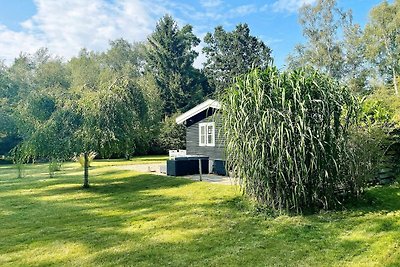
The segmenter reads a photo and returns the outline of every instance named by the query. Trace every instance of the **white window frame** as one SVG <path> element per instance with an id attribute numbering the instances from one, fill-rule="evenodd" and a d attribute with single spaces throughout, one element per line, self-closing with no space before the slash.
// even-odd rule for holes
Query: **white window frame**
<path id="1" fill-rule="evenodd" d="M 206 123 L 199 123 L 199 146 L 215 147 L 215 122 L 208 122 Z M 208 131 L 209 127 L 212 127 L 212 134 L 211 132 L 212 138 L 212 142 L 208 142 Z M 202 142 L 202 128 L 206 129 L 205 130 L 204 139 L 205 142 Z"/>

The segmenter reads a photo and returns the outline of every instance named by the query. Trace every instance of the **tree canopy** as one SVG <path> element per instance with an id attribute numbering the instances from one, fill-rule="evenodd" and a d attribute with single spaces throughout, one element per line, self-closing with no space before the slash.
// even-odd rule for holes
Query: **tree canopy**
<path id="1" fill-rule="evenodd" d="M 386 1 L 384 1 L 380 4 L 371 10 L 369 18 L 365 30 L 366 55 L 374 66 L 376 66 L 383 78 L 390 83 L 393 84 L 395 94 L 398 95 L 398 84 L 397 77 L 400 73 L 400 0 L 396 0 L 391 4 Z"/>
<path id="2" fill-rule="evenodd" d="M 245 74 L 251 70 L 252 66 L 257 66 L 261 68 L 264 68 L 272 63 L 271 50 L 263 41 L 251 35 L 249 26 L 246 24 L 238 24 L 232 32 L 225 31 L 221 25 L 215 28 L 214 33 L 207 33 L 204 38 L 205 46 L 203 50 L 207 58 L 204 64 L 204 71 L 210 83 L 215 90 L 219 91 L 226 88 L 232 83 L 234 78 L 242 74 Z"/>
<path id="3" fill-rule="evenodd" d="M 203 94 L 201 85 L 199 82 L 201 72 L 193 67 L 193 63 L 198 54 L 193 48 L 199 44 L 200 40 L 193 34 L 191 25 L 186 25 L 179 29 L 178 25 L 171 16 L 166 15 L 158 22 L 154 31 L 148 38 L 146 57 L 147 71 L 152 73 L 164 104 L 164 113 L 168 115 L 176 112 L 185 110 L 201 100 Z"/>

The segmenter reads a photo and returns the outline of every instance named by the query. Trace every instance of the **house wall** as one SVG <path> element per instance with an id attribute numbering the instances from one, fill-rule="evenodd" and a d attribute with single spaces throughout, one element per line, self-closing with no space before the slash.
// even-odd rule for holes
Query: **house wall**
<path id="1" fill-rule="evenodd" d="M 224 146 L 225 140 L 222 133 L 222 125 L 219 113 L 214 113 L 213 115 L 205 116 L 205 118 L 199 120 L 192 124 L 187 126 L 186 133 L 186 149 L 188 155 L 199 155 L 208 156 L 212 160 L 218 159 L 225 160 L 224 151 Z M 203 146 L 199 146 L 199 124 L 203 122 L 215 122 L 215 147 Z"/>

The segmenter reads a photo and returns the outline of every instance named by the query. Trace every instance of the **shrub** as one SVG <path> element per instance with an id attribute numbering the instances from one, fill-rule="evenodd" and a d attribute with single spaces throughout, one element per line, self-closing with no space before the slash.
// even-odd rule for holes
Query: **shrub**
<path id="1" fill-rule="evenodd" d="M 375 142 L 374 146 L 379 146 L 380 150 L 376 152 L 376 157 L 380 157 L 379 163 L 381 170 L 390 170 L 393 176 L 399 173 L 400 165 L 398 160 L 400 157 L 400 98 L 392 93 L 391 89 L 384 87 L 377 87 L 372 94 L 363 99 L 361 112 L 360 115 L 361 128 L 368 133 L 373 133 L 370 137 L 371 143 Z"/>
<path id="2" fill-rule="evenodd" d="M 363 147 L 351 133 L 357 130 L 356 124 L 359 108 L 357 99 L 345 88 L 340 86 L 328 77 L 312 70 L 301 70 L 281 73 L 275 68 L 269 68 L 264 71 L 254 70 L 247 75 L 240 77 L 232 87 L 225 90 L 221 97 L 222 107 L 222 117 L 226 142 L 227 167 L 231 170 L 241 186 L 244 193 L 274 210 L 301 212 L 305 209 L 326 209 L 334 207 L 350 196 L 359 196 L 367 182 L 365 175 L 372 167 L 368 164 L 360 164 L 361 157 L 357 155 Z"/>
<path id="3" fill-rule="evenodd" d="M 59 162 L 55 160 L 54 160 L 49 163 L 49 175 L 51 178 L 55 177 L 55 174 L 56 172 L 61 170 L 61 166 L 62 166 L 61 162 Z"/>
<path id="4" fill-rule="evenodd" d="M 157 154 L 164 154 L 168 153 L 168 150 L 175 149 L 185 149 L 186 145 L 186 140 L 185 135 L 186 133 L 184 125 L 178 125 L 175 120 L 178 115 L 178 113 L 170 117 L 166 117 L 161 126 L 159 134 L 156 140 L 153 142 L 152 147 L 153 152 Z"/>

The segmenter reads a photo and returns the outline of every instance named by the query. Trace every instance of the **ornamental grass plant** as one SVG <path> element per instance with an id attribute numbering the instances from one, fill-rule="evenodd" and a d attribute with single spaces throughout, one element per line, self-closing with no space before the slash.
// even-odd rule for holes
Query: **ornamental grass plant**
<path id="1" fill-rule="evenodd" d="M 234 85 L 224 91 L 221 96 L 223 128 L 226 139 L 226 147 L 227 167 L 240 184 L 244 193 L 250 197 L 274 210 L 300 213 L 309 210 L 329 209 L 341 204 L 347 198 L 359 196 L 365 187 L 368 178 L 366 174 L 371 170 L 372 164 L 366 163 L 364 157 L 360 157 L 363 149 L 363 143 L 358 141 L 351 133 L 356 130 L 359 105 L 357 98 L 346 88 L 341 86 L 329 77 L 311 69 L 306 69 L 280 73 L 274 66 L 263 70 L 256 69 L 246 75 L 239 77 Z"/>

